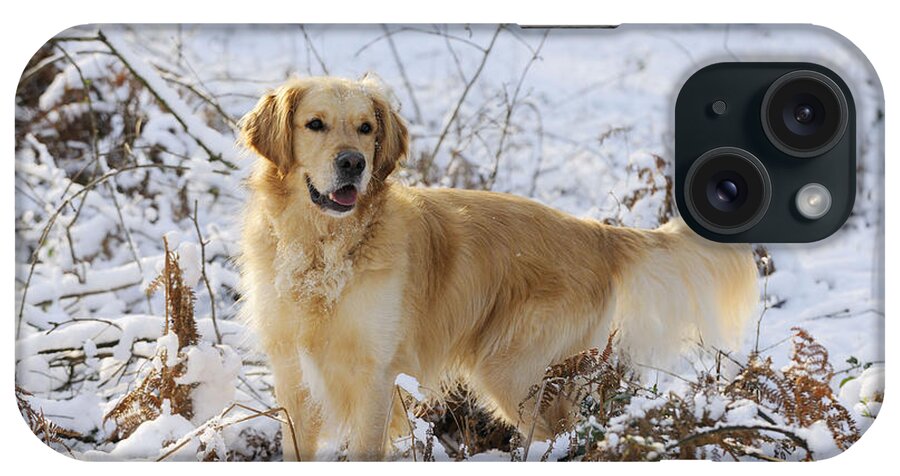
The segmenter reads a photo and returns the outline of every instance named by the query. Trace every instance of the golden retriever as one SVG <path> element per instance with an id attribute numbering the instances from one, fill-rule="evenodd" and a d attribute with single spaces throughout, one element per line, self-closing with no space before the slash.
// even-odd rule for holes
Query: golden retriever
<path id="1" fill-rule="evenodd" d="M 260 157 L 248 181 L 249 197 L 243 217 L 241 270 L 244 299 L 241 313 L 251 322 L 272 365 L 277 401 L 289 411 L 299 443 L 299 455 L 294 452 L 288 427 L 283 431 L 285 459 L 314 459 L 320 442 L 347 443 L 349 459 L 382 459 L 389 444 L 388 427 L 405 417 L 393 398 L 395 379 L 401 372 L 416 377 L 424 389 L 437 389 L 450 378 L 464 381 L 497 416 L 515 425 L 519 419 L 518 406 L 549 365 L 605 341 L 611 329 L 618 329 L 619 345 L 637 361 L 659 364 L 677 353 L 687 341 L 734 345 L 757 301 L 757 272 L 749 246 L 715 244 L 697 236 L 678 219 L 654 231 L 616 227 L 574 217 L 516 195 L 480 191 L 407 187 L 392 181 L 389 176 L 408 151 L 408 131 L 381 82 L 368 76 L 359 81 L 321 76 L 295 80 L 264 96 L 242 121 L 242 139 Z M 558 428 L 560 412 L 534 421 L 538 437 L 549 436 Z M 529 414 L 520 422 L 530 428 Z"/>

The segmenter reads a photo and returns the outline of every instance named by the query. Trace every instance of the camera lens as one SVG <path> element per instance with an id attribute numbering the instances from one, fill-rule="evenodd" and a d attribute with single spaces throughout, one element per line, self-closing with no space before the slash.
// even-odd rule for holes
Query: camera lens
<path id="1" fill-rule="evenodd" d="M 738 189 L 736 184 L 730 180 L 721 180 L 716 186 L 716 195 L 718 200 L 725 203 L 733 203 L 736 199 L 738 195 Z"/>
<path id="2" fill-rule="evenodd" d="M 812 71 L 801 70 L 789 73 L 777 79 L 768 89 L 763 99 L 761 117 L 764 131 L 770 140 L 779 150 L 796 157 L 806 158 L 818 156 L 828 151 L 840 140 L 847 128 L 848 116 L 848 106 L 846 98 L 835 82 L 823 74 Z"/>
<path id="3" fill-rule="evenodd" d="M 747 185 L 745 180 L 738 174 L 729 170 L 723 170 L 713 175 L 707 182 L 706 190 L 707 200 L 715 209 L 725 212 L 733 211 L 741 206 L 747 197 Z"/>
<path id="4" fill-rule="evenodd" d="M 747 230 L 758 222 L 764 215 L 768 207 L 771 195 L 771 184 L 765 168 L 757 158 L 745 150 L 731 147 L 723 147 L 708 151 L 698 158 L 691 166 L 685 179 L 685 203 L 692 216 L 703 226 L 709 230 L 721 234 L 734 234 Z"/>
<path id="5" fill-rule="evenodd" d="M 794 118 L 798 123 L 805 124 L 809 124 L 814 120 L 815 116 L 815 112 L 812 106 L 806 104 L 802 104 L 795 108 L 794 113 Z"/>

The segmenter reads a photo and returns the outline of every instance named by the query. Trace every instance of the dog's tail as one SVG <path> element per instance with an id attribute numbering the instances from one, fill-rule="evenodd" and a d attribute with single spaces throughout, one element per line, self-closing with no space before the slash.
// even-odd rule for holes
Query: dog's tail
<path id="1" fill-rule="evenodd" d="M 650 233 L 655 245 L 649 247 L 623 272 L 617 293 L 613 325 L 620 331 L 620 344 L 637 363 L 653 366 L 669 366 L 678 355 L 688 347 L 700 344 L 707 349 L 735 350 L 739 348 L 748 323 L 758 304 L 758 273 L 751 247 L 746 244 L 725 244 L 709 241 L 693 232 L 679 217 Z"/>

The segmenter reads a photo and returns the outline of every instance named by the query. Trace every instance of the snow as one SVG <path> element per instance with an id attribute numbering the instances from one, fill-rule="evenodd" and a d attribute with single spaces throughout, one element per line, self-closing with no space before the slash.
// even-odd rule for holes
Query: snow
<path id="1" fill-rule="evenodd" d="M 192 408 L 195 415 L 191 418 L 195 424 L 201 423 L 216 415 L 224 408 L 234 401 L 235 395 L 236 381 L 241 369 L 241 359 L 229 346 L 215 346 L 208 342 L 202 342 L 196 346 L 192 346 L 187 353 L 187 372 L 175 380 L 177 384 L 197 384 L 192 393 Z"/>
<path id="2" fill-rule="evenodd" d="M 191 287 L 195 287 L 198 283 L 201 277 L 201 268 L 200 249 L 198 245 L 190 242 L 183 242 L 178 247 L 176 252 L 179 258 L 179 262 L 182 267 L 184 281 L 187 286 Z"/>
<path id="3" fill-rule="evenodd" d="M 174 367 L 179 363 L 178 348 L 178 336 L 174 333 L 170 332 L 162 336 L 156 340 L 157 348 L 160 349 L 165 350 L 165 365 L 169 367 Z"/>
<path id="4" fill-rule="evenodd" d="M 167 363 L 187 362 L 179 382 L 194 384 L 192 419 L 165 413 L 121 442 L 92 445 L 73 443 L 76 457 L 88 459 L 157 459 L 165 444 L 200 430 L 173 458 L 194 460 L 199 446 L 253 454 L 247 433 L 273 441 L 281 426 L 269 418 L 257 418 L 216 431 L 204 426 L 234 401 L 257 409 L 276 408 L 270 371 L 245 327 L 235 319 L 239 277 L 235 267 L 239 238 L 236 218 L 245 197 L 241 184 L 254 158 L 237 147 L 235 131 L 219 113 L 181 85 L 163 79 L 161 68 L 215 99 L 231 120 L 241 118 L 264 92 L 292 76 L 323 73 L 297 26 L 148 26 L 102 27 L 109 42 L 166 102 L 162 108 L 117 59 L 96 43 L 65 43 L 91 86 L 94 112 L 110 116 L 110 132 L 98 138 L 103 170 L 144 163 L 180 169 L 146 168 L 120 173 L 110 185 L 85 190 L 85 176 L 74 178 L 92 159 L 90 142 L 62 135 L 56 126 L 62 122 L 89 123 L 77 68 L 64 60 L 31 109 L 16 104 L 16 118 L 43 117 L 16 142 L 16 297 L 20 304 L 35 247 L 56 211 L 60 211 L 42 246 L 24 300 L 16 345 L 16 381 L 55 422 L 103 440 L 111 429 L 102 417 L 145 370 L 160 348 L 166 349 Z M 802 27 L 624 27 L 611 31 L 553 30 L 524 81 L 493 190 L 526 196 L 574 215 L 648 228 L 657 226 L 672 155 L 671 106 L 675 92 L 690 72 L 721 58 L 753 60 L 791 49 L 796 59 L 814 58 L 840 72 L 853 86 L 860 119 L 859 191 L 853 217 L 835 236 L 814 244 L 768 246 L 776 272 L 759 281 L 769 307 L 762 318 L 758 343 L 753 318 L 741 346 L 730 356 L 741 362 L 756 348 L 779 369 L 789 363 L 791 327 L 801 326 L 825 346 L 838 373 L 831 385 L 863 431 L 879 412 L 884 391 L 884 326 L 882 276 L 883 161 L 880 92 L 871 70 L 842 39 Z M 397 171 L 399 180 L 416 183 L 415 159 L 431 151 L 465 84 L 481 61 L 481 51 L 465 43 L 487 44 L 493 26 L 453 27 L 451 40 L 441 36 L 444 26 L 390 27 L 411 84 L 411 96 L 384 39 L 380 25 L 310 26 L 305 29 L 332 74 L 357 78 L 371 70 L 392 86 L 413 138 L 409 169 Z M 459 158 L 469 160 L 475 181 L 491 169 L 506 105 L 503 100 L 514 88 L 541 37 L 537 30 L 502 31 L 483 71 L 459 110 L 460 126 L 451 128 L 436 158 L 434 185 L 463 186 L 466 181 L 444 171 L 464 170 Z M 148 297 L 145 289 L 163 268 L 162 236 L 179 257 L 186 281 L 196 292 L 195 312 L 202 341 L 179 356 L 173 335 L 164 335 L 164 303 L 160 292 Z M 759 424 L 754 402 L 727 402 L 716 396 L 698 396 L 693 402 L 695 416 L 721 417 L 730 424 Z M 309 259 L 295 249 L 283 249 L 281 274 L 272 287 L 283 294 L 296 290 L 289 272 Z M 829 432 L 819 422 L 803 430 L 818 458 L 837 452 Z M 698 368 L 714 368 L 708 356 L 692 355 L 664 370 L 691 378 Z M 687 393 L 681 381 L 663 372 L 651 377 L 661 392 Z M 662 403 L 640 395 L 628 404 L 627 414 L 637 418 Z M 420 401 L 427 398 L 413 375 L 400 374 L 394 383 Z M 624 435 L 622 419 L 608 424 L 605 444 L 615 446 Z M 64 359 L 85 355 L 73 371 L 85 381 L 66 386 L 69 375 Z M 203 264 L 193 219 L 195 199 L 207 260 Z M 474 456 L 472 460 L 509 460 L 511 455 L 494 450 Z M 233 171 L 210 158 L 197 141 L 239 168 Z M 534 441 L 528 459 L 540 459 L 550 443 Z M 629 209 L 621 204 L 623 197 L 653 188 Z M 414 418 L 416 440 L 423 440 L 428 423 Z M 567 443 L 555 441 L 550 460 L 563 456 Z M 201 274 L 204 267 L 216 300 L 214 310 Z M 450 459 L 441 444 L 434 440 L 435 459 Z M 223 340 L 215 341 L 213 309 Z M 90 26 L 63 33 L 93 34 Z M 237 410 L 227 418 L 248 416 L 247 410 Z M 657 156 L 668 164 L 657 171 Z M 640 178 L 641 168 L 654 172 Z"/>
<path id="5" fill-rule="evenodd" d="M 810 449 L 817 460 L 825 459 L 839 454 L 841 451 L 836 445 L 826 422 L 820 420 L 815 422 L 807 428 L 797 430 L 797 433 L 805 439 Z"/>
<path id="6" fill-rule="evenodd" d="M 121 32 L 114 29 L 107 34 L 107 41 L 124 59 L 135 73 L 146 81 L 151 89 L 157 92 L 162 100 L 179 120 L 185 123 L 186 129 L 207 147 L 211 148 L 213 153 L 226 160 L 233 161 L 236 156 L 233 141 L 225 138 L 222 134 L 212 129 L 198 118 L 180 96 L 165 83 L 157 72 L 152 69 L 143 58 L 137 55 L 129 44 L 122 36 Z"/>
<path id="7" fill-rule="evenodd" d="M 420 390 L 420 384 L 416 378 L 401 372 L 395 379 L 395 384 L 407 392 L 418 401 L 425 401 L 425 395 Z"/>
<path id="8" fill-rule="evenodd" d="M 154 460 L 161 456 L 161 449 L 170 445 L 181 437 L 194 429 L 194 425 L 182 416 L 163 412 L 157 419 L 145 422 L 138 427 L 132 435 L 118 443 L 108 456 L 116 460 Z M 192 454 L 197 449 L 188 447 L 181 451 L 182 454 Z M 87 453 L 85 459 L 91 459 L 91 453 Z M 200 445 L 198 440 L 194 445 Z"/>
<path id="9" fill-rule="evenodd" d="M 866 369 L 857 377 L 850 377 L 842 382 L 838 396 L 841 404 L 855 413 L 856 419 L 862 430 L 866 429 L 871 425 L 881 408 L 884 395 L 884 366 L 876 364 Z"/>

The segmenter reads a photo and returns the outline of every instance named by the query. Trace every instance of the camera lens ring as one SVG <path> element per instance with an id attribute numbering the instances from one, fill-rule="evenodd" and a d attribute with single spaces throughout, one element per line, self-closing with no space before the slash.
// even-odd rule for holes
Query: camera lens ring
<path id="1" fill-rule="evenodd" d="M 771 180 L 762 162 L 748 151 L 734 147 L 718 147 L 705 152 L 691 165 L 685 177 L 683 190 L 684 202 L 690 214 L 701 226 L 714 233 L 725 235 L 731 235 L 743 232 L 755 226 L 765 215 L 770 205 L 772 190 Z M 723 173 L 730 173 L 742 179 L 745 188 L 748 181 L 755 184 L 752 197 L 735 198 L 741 202 L 732 210 L 716 206 L 709 198 L 710 183 L 714 185 L 713 190 L 717 187 Z M 736 223 L 717 222 L 709 216 L 736 218 Z M 746 202 L 755 203 L 755 208 L 741 209 Z M 736 167 L 742 169 L 735 172 Z M 703 183 L 697 181 L 698 176 Z"/>
<path id="2" fill-rule="evenodd" d="M 801 158 L 811 158 L 819 156 L 831 150 L 844 136 L 848 127 L 849 117 L 849 108 L 847 100 L 841 88 L 830 78 L 824 74 L 808 70 L 798 70 L 787 73 L 775 80 L 768 88 L 763 98 L 760 116 L 763 129 L 770 142 L 779 150 L 791 156 Z M 800 126 L 819 128 L 827 126 L 833 131 L 826 140 L 811 147 L 794 147 L 778 134 L 785 134 L 795 139 L 802 138 L 801 134 L 796 135 L 789 124 L 773 126 L 773 113 L 778 113 L 779 105 L 773 108 L 773 103 L 784 89 L 801 81 L 807 81 L 815 87 L 821 86 L 832 97 L 816 98 L 814 94 L 808 92 L 794 95 L 792 101 L 802 101 L 797 96 L 806 95 L 810 100 L 792 107 L 794 116 Z M 809 107 L 814 117 L 807 122 L 802 122 L 796 119 L 796 108 Z M 822 100 L 836 106 L 837 121 L 831 121 L 827 124 L 823 124 L 824 119 L 829 113 Z M 811 124 L 816 118 L 815 106 L 809 102 L 818 102 L 819 108 L 824 109 L 818 115 L 819 124 Z M 810 136 L 818 129 L 810 129 Z M 782 109 L 786 105 L 780 105 Z"/>

